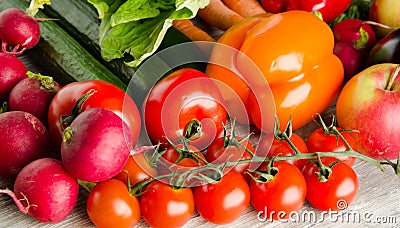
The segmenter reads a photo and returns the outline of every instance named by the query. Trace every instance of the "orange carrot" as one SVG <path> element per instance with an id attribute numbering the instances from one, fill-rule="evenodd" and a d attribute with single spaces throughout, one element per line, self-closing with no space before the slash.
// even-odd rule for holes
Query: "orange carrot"
<path id="1" fill-rule="evenodd" d="M 212 26 L 222 30 L 226 30 L 234 24 L 242 20 L 244 18 L 237 13 L 229 8 L 220 0 L 210 0 L 210 3 L 204 8 L 199 10 L 198 13 L 199 17 L 205 21 L 207 23 Z"/>
<path id="2" fill-rule="evenodd" d="M 264 13 L 266 13 L 266 11 L 265 10 L 257 0 L 222 0 L 224 4 L 228 6 L 231 9 L 236 12 L 243 17 L 248 17 Z"/>
<path id="3" fill-rule="evenodd" d="M 185 35 L 191 40 L 194 41 L 214 41 L 216 40 L 203 30 L 196 26 L 188 19 L 182 19 L 180 20 L 174 20 L 173 23 L 173 27 L 175 28 Z"/>

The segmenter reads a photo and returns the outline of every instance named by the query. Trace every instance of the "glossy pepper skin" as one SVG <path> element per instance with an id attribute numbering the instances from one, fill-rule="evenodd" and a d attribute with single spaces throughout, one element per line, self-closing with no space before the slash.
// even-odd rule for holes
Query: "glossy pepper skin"
<path id="1" fill-rule="evenodd" d="M 275 104 L 276 114 L 280 121 L 283 128 L 291 117 L 294 130 L 311 121 L 315 113 L 322 113 L 330 106 L 337 95 L 343 83 L 344 73 L 341 61 L 333 54 L 334 42 L 334 36 L 329 26 L 316 16 L 308 12 L 302 11 L 288 11 L 282 13 L 270 15 L 261 15 L 245 19 L 228 30 L 221 36 L 218 42 L 233 47 L 250 58 L 259 68 L 267 81 L 272 93 Z M 212 58 L 218 58 L 231 59 L 233 66 L 248 79 L 244 80 L 232 71 L 215 64 L 209 64 L 206 71 L 209 76 L 226 84 L 233 89 L 245 106 L 251 122 L 265 132 L 271 132 L 271 127 L 263 123 L 264 115 L 260 116 L 260 108 L 255 101 L 263 98 L 255 96 L 246 80 L 252 81 L 256 85 L 259 79 L 253 78 L 251 74 L 246 74 L 248 70 L 246 64 L 241 64 L 241 54 L 235 57 L 223 56 L 216 47 L 215 54 Z M 232 113 L 236 113 L 234 104 L 236 104 L 231 93 L 223 91 L 228 111 Z M 246 121 L 242 116 L 236 116 L 238 122 Z"/>
<path id="2" fill-rule="evenodd" d="M 274 13 L 278 13 L 291 10 L 301 10 L 311 12 L 315 11 L 319 11 L 322 15 L 324 21 L 328 23 L 332 21 L 339 16 L 348 8 L 352 1 L 350 0 L 261 0 L 262 5 L 267 12 Z"/>

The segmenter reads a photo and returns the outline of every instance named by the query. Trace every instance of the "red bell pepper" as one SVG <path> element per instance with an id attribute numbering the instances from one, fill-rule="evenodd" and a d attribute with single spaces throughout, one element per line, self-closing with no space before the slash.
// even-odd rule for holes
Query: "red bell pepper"
<path id="1" fill-rule="evenodd" d="M 291 10 L 301 10 L 306 11 L 313 12 L 317 11 L 321 13 L 323 20 L 328 23 L 332 21 L 343 13 L 348 8 L 352 1 L 350 0 L 261 0 L 262 5 L 267 12 L 274 13 L 278 13 Z"/>

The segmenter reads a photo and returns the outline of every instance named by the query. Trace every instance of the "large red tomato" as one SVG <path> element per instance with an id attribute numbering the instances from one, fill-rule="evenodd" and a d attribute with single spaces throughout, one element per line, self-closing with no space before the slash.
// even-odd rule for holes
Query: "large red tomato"
<path id="1" fill-rule="evenodd" d="M 80 113 L 73 113 L 73 108 L 79 99 L 90 91 L 93 92 L 92 93 L 81 106 L 81 112 L 91 108 L 103 108 L 112 111 L 123 119 L 129 127 L 132 138 L 132 145 L 136 145 L 139 136 L 141 125 L 141 121 L 139 111 L 134 101 L 122 90 L 118 87 L 108 82 L 100 80 L 90 80 L 88 81 L 73 82 L 62 87 L 55 96 L 50 104 L 48 116 L 49 126 L 49 130 L 52 141 L 57 151 L 61 143 L 64 126 L 60 120 L 72 114 L 76 115 Z"/>
<path id="2" fill-rule="evenodd" d="M 197 70 L 189 68 L 184 68 L 174 72 L 161 79 L 150 91 L 144 101 L 143 108 L 144 121 L 148 136 L 153 143 L 167 143 L 166 138 L 176 143 L 183 137 L 191 139 L 190 144 L 201 150 L 205 148 L 221 133 L 226 122 L 226 112 L 223 98 L 218 88 L 213 80 L 203 73 Z"/>

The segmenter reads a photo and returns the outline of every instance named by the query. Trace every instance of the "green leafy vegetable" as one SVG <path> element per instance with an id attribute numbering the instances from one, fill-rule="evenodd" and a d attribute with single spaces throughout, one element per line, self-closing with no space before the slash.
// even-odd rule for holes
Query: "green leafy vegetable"
<path id="1" fill-rule="evenodd" d="M 369 11 L 371 6 L 373 2 L 373 0 L 353 0 L 351 4 L 344 13 L 343 12 L 340 16 L 330 23 L 330 27 L 337 23 L 345 19 L 351 18 L 363 20 L 368 20 Z"/>
<path id="2" fill-rule="evenodd" d="M 209 4 L 209 0 L 88 0 L 97 10 L 101 20 L 99 41 L 102 57 L 107 61 L 119 58 L 125 58 L 127 66 L 136 67 L 144 60 L 155 52 L 160 45 L 167 31 L 172 25 L 172 21 L 178 19 L 189 19 L 194 17 L 199 9 L 203 8 Z"/>

